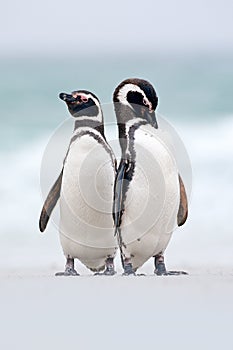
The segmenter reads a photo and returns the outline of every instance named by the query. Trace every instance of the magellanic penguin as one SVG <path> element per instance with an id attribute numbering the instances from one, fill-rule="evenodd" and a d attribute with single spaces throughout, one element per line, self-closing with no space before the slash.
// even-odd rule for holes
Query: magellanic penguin
<path id="1" fill-rule="evenodd" d="M 187 218 L 188 208 L 186 192 L 174 158 L 164 142 L 157 137 L 158 125 L 155 112 L 158 102 L 158 98 L 152 85 L 147 81 L 140 79 L 126 79 L 115 90 L 113 98 L 119 133 L 119 138 L 122 154 L 115 181 L 113 214 L 121 253 L 124 275 L 135 274 L 136 270 L 146 262 L 149 258 L 154 257 L 155 267 L 155 274 L 159 275 L 180 274 L 187 274 L 181 271 L 167 271 L 164 261 L 164 253 L 175 227 L 183 225 Z"/>
<path id="2" fill-rule="evenodd" d="M 114 223 L 112 215 L 113 192 L 116 169 L 116 161 L 112 150 L 105 138 L 103 120 L 103 115 L 99 99 L 92 93 L 85 90 L 78 90 L 70 94 L 62 93 L 58 96 L 67 104 L 70 114 L 76 119 L 73 133 L 60 175 L 47 196 L 41 213 L 39 225 L 42 232 L 44 231 L 52 211 L 60 196 L 60 239 L 66 260 L 65 271 L 55 274 L 60 276 L 79 275 L 74 268 L 74 258 L 78 259 L 90 270 L 98 273 L 104 270 L 103 275 L 115 275 L 114 260 L 117 249 L 117 240 L 114 236 Z"/>

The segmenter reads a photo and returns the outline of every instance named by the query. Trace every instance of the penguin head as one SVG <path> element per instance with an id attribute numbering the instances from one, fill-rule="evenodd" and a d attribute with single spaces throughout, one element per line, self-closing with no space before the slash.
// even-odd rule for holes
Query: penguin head
<path id="1" fill-rule="evenodd" d="M 66 93 L 61 93 L 59 94 L 59 98 L 64 101 L 67 105 L 68 109 L 72 116 L 76 118 L 83 117 L 102 122 L 102 115 L 100 103 L 98 98 L 92 93 L 88 91 L 84 90 L 77 90 L 79 91 L 75 91 L 70 94 Z"/>
<path id="2" fill-rule="evenodd" d="M 133 117 L 139 117 L 144 119 L 154 127 L 158 128 L 155 112 L 158 102 L 158 98 L 154 89 L 152 85 L 148 81 L 141 79 L 135 78 L 131 78 L 125 80 L 118 85 L 114 92 L 113 96 L 113 100 L 115 107 L 116 112 L 118 118 L 121 118 L 121 109 L 126 107 L 130 111 L 129 115 Z"/>

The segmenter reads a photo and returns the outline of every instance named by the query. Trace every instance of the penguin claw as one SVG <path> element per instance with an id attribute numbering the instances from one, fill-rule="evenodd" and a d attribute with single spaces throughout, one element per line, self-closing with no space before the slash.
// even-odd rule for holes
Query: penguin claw
<path id="1" fill-rule="evenodd" d="M 175 276 L 184 275 L 188 275 L 188 273 L 184 271 L 167 271 L 166 266 L 164 262 L 164 257 L 161 255 L 157 255 L 159 256 L 155 256 L 155 267 L 154 274 L 156 274 L 158 276 Z"/>
<path id="2" fill-rule="evenodd" d="M 164 273 L 158 273 L 157 271 L 153 272 L 158 276 L 177 276 L 186 275 L 190 275 L 187 272 L 183 271 L 167 271 Z"/>
<path id="3" fill-rule="evenodd" d="M 57 276 L 80 276 L 76 270 L 72 268 L 68 267 L 69 268 L 66 268 L 64 272 L 58 272 L 54 275 Z"/>
<path id="4" fill-rule="evenodd" d="M 157 276 L 175 276 L 184 275 L 188 275 L 188 273 L 184 271 L 167 271 L 164 263 L 159 263 L 157 266 L 157 267 L 154 272 Z"/>
<path id="5" fill-rule="evenodd" d="M 116 271 L 114 270 L 105 270 L 103 273 L 103 275 L 108 276 L 112 276 L 116 274 Z"/>
<path id="6" fill-rule="evenodd" d="M 101 273 L 99 272 L 98 272 L 93 275 L 98 276 L 113 276 L 117 273 L 116 272 L 113 268 L 113 270 L 106 269 L 105 271 Z"/>
<path id="7" fill-rule="evenodd" d="M 124 272 L 123 271 L 122 276 L 136 276 L 136 274 L 133 270 L 132 272 Z"/>
<path id="8" fill-rule="evenodd" d="M 131 263 L 128 263 L 124 265 L 124 271 L 122 275 L 123 276 L 131 276 L 129 275 L 133 276 L 136 276 L 135 270 L 133 268 Z"/>
<path id="9" fill-rule="evenodd" d="M 130 272 L 132 273 L 126 272 L 122 273 L 122 276 L 131 276 L 142 277 L 147 275 L 143 273 L 138 273 L 138 274 L 134 271 Z"/>
<path id="10" fill-rule="evenodd" d="M 102 269 L 99 270 L 102 270 L 105 266 L 105 268 L 104 272 L 98 272 L 93 275 L 104 276 L 112 276 L 116 274 L 116 272 L 114 268 L 114 257 L 109 256 L 105 261 L 105 264 Z"/>
<path id="11" fill-rule="evenodd" d="M 167 274 L 165 275 L 171 275 L 175 276 L 182 275 L 189 275 L 189 273 L 184 271 L 167 271 Z"/>
<path id="12" fill-rule="evenodd" d="M 160 262 L 156 264 L 156 270 L 155 268 L 154 273 L 158 276 L 168 275 L 167 274 L 167 272 L 166 267 L 164 262 Z"/>

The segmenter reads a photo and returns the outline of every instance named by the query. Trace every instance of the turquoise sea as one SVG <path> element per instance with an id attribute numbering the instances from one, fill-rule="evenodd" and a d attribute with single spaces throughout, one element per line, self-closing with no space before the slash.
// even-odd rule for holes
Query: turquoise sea
<path id="1" fill-rule="evenodd" d="M 66 56 L 40 57 L 12 57 L 0 59 L 1 75 L 0 93 L 1 101 L 0 155 L 1 159 L 0 188 L 1 215 L 0 249 L 1 269 L 5 264 L 13 269 L 17 266 L 31 264 L 49 266 L 64 263 L 56 232 L 51 224 L 45 237 L 38 234 L 38 218 L 42 202 L 40 190 L 40 167 L 43 153 L 50 136 L 61 122 L 68 118 L 68 113 L 63 103 L 58 98 L 58 94 L 63 91 L 67 92 L 79 89 L 86 89 L 94 92 L 100 99 L 102 103 L 109 103 L 114 89 L 120 81 L 128 77 L 140 77 L 149 80 L 154 85 L 159 97 L 158 111 L 175 127 L 183 141 L 189 154 L 193 171 L 193 186 L 191 198 L 189 222 L 174 237 L 168 251 L 169 260 L 175 264 L 213 262 L 232 263 L 232 217 L 233 141 L 233 55 L 222 54 L 196 55 L 166 55 L 160 56 L 149 54 L 108 56 L 70 57 Z M 105 116 L 105 121 L 110 122 L 109 117 Z"/>
<path id="2" fill-rule="evenodd" d="M 1 60 L 1 148 L 7 148 L 19 146 L 40 136 L 56 127 L 67 115 L 63 105 L 58 99 L 58 93 L 62 91 L 69 91 L 81 88 L 85 88 L 95 92 L 99 97 L 102 103 L 111 103 L 112 93 L 117 84 L 126 77 L 142 77 L 151 81 L 156 88 L 159 98 L 159 112 L 167 117 L 170 121 L 177 120 L 185 122 L 213 123 L 224 118 L 229 118 L 233 110 L 232 88 L 233 78 L 233 71 L 232 56 L 178 56 L 164 56 L 160 57 L 152 56 L 127 56 L 120 55 L 116 57 L 78 57 L 73 58 L 63 57 L 53 57 L 45 58 L 41 57 L 11 58 Z"/>

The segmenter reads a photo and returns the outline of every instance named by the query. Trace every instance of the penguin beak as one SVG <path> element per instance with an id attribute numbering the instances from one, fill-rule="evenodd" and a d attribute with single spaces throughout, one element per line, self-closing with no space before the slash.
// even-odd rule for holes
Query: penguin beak
<path id="1" fill-rule="evenodd" d="M 59 98 L 67 103 L 71 103 L 76 101 L 76 100 L 72 95 L 64 93 L 60 93 L 59 96 Z"/>
<path id="2" fill-rule="evenodd" d="M 148 108 L 145 112 L 145 119 L 156 129 L 158 129 L 158 125 L 155 113 L 155 111 L 149 111 Z"/>
<path id="3" fill-rule="evenodd" d="M 132 107 L 136 115 L 141 116 L 143 116 L 148 122 L 150 124 L 156 129 L 158 129 L 158 124 L 156 118 L 155 111 L 148 108 L 147 107 L 135 104 L 133 104 Z"/>

